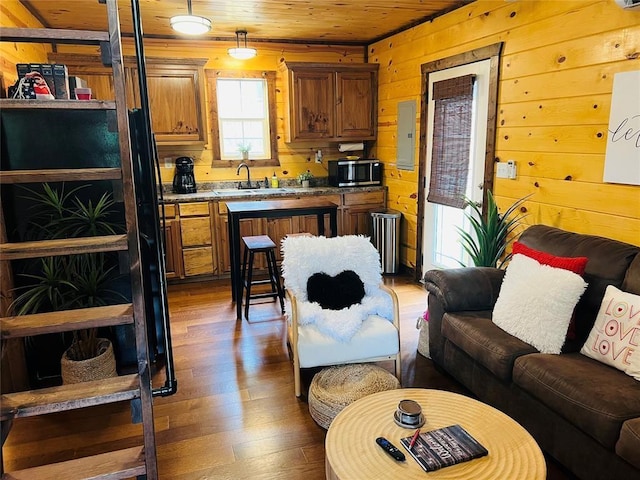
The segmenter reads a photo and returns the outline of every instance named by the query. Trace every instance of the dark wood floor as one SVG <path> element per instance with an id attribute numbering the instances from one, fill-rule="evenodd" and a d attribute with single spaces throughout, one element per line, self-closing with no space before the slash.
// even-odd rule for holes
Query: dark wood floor
<path id="1" fill-rule="evenodd" d="M 175 480 L 234 480 L 239 479 L 324 480 L 324 431 L 310 417 L 306 400 L 294 397 L 292 371 L 286 348 L 284 322 L 275 303 L 251 306 L 250 321 L 236 322 L 228 280 L 170 285 L 169 292 L 172 333 L 178 388 L 176 395 L 156 399 L 154 409 L 160 478 Z M 11 470 L 140 444 L 140 427 L 130 424 L 128 405 L 119 404 L 16 421 L 4 449 L 5 469 Z M 426 291 L 406 277 L 389 277 L 385 280 L 398 293 L 402 325 L 401 337 L 403 386 L 436 388 L 465 393 L 463 388 L 449 377 L 435 369 L 432 362 L 417 353 L 416 319 L 426 308 Z M 548 480 L 569 480 L 573 478 L 548 459 Z"/>

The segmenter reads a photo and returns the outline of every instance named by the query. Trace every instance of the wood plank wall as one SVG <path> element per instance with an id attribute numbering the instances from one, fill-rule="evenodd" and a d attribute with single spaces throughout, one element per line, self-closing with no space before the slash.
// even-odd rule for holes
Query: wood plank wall
<path id="1" fill-rule="evenodd" d="M 640 186 L 606 184 L 602 181 L 613 77 L 616 72 L 640 70 L 640 10 L 623 10 L 611 0 L 517 1 L 508 2 L 479 0 L 456 11 L 371 45 L 369 49 L 369 61 L 379 63 L 379 133 L 374 153 L 385 162 L 385 182 L 389 188 L 389 208 L 404 212 L 401 257 L 402 264 L 414 267 L 416 259 L 418 148 L 415 153 L 415 172 L 400 171 L 395 166 L 397 110 L 398 101 L 415 100 L 417 104 L 416 132 L 419 132 L 421 64 L 499 42 L 504 42 L 499 96 L 496 156 L 503 161 L 514 159 L 518 164 L 517 180 L 496 179 L 493 189 L 502 208 L 527 194 L 535 194 L 527 204 L 529 224 L 542 223 L 577 232 L 600 235 L 640 245 Z"/>

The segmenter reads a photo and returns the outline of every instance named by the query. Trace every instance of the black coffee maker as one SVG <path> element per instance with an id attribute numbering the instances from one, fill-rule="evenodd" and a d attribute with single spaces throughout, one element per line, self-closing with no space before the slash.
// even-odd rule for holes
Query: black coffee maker
<path id="1" fill-rule="evenodd" d="M 173 182 L 173 192 L 176 193 L 183 194 L 196 193 L 196 184 L 194 174 L 194 160 L 189 157 L 180 157 L 175 160 L 175 170 Z"/>

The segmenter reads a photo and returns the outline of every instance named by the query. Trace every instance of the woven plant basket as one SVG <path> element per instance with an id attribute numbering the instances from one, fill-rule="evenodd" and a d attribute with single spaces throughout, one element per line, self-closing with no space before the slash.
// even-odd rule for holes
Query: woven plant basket
<path id="1" fill-rule="evenodd" d="M 115 357 L 111 341 L 107 339 L 99 338 L 99 352 L 98 356 L 85 360 L 77 361 L 69 359 L 66 350 L 61 359 L 61 369 L 63 384 L 71 384 L 103 379 L 117 376 Z"/>
<path id="2" fill-rule="evenodd" d="M 328 429 L 335 416 L 347 406 L 353 402 L 370 394 L 400 388 L 398 379 L 383 368 L 369 364 L 348 364 L 350 365 L 335 366 L 324 369 L 315 375 L 310 385 L 308 396 L 309 411 L 312 417 L 321 427 Z"/>
<path id="3" fill-rule="evenodd" d="M 419 317 L 417 320 L 416 328 L 420 330 L 417 349 L 420 354 L 427 358 L 431 358 L 429 350 L 429 327 L 428 322 L 424 321 L 422 317 Z"/>

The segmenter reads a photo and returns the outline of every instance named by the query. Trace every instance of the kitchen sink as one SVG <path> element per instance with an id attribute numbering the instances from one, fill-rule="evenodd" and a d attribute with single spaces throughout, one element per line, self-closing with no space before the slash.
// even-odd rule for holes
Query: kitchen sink
<path id="1" fill-rule="evenodd" d="M 226 189 L 221 189 L 213 190 L 212 193 L 217 196 L 223 195 L 236 196 L 267 196 L 273 194 L 293 193 L 296 190 L 292 188 L 286 188 L 282 187 L 280 188 L 264 188 L 240 189 L 236 188 Z"/>

